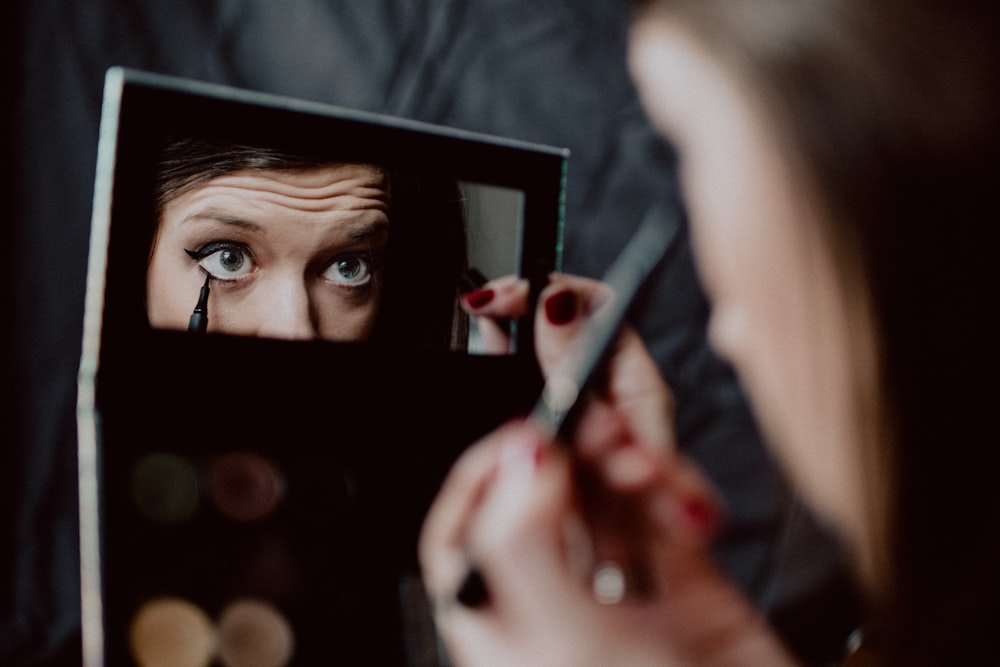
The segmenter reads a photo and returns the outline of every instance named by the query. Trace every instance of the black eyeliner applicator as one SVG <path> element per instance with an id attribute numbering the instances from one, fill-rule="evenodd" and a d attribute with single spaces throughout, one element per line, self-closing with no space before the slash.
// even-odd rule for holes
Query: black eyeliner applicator
<path id="1" fill-rule="evenodd" d="M 207 274 L 205 282 L 201 288 L 199 297 L 196 305 L 190 317 L 188 327 L 188 332 L 202 333 L 206 332 L 208 323 L 207 306 L 210 289 L 209 285 L 211 278 L 211 274 Z"/>

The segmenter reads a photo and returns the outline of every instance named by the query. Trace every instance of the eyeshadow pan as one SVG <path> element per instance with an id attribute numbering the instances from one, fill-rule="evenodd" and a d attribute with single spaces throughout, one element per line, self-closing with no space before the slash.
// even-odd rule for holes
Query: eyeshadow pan
<path id="1" fill-rule="evenodd" d="M 209 495 L 216 507 L 224 514 L 233 520 L 247 522 L 259 520 L 271 514 L 280 502 L 284 492 L 284 480 L 277 468 L 267 459 L 257 454 L 244 452 L 234 452 L 217 457 L 210 465 L 207 482 Z"/>
<path id="2" fill-rule="evenodd" d="M 204 667 L 210 664 L 215 652 L 216 638 L 212 621 L 202 610 L 190 602 L 179 598 L 159 598 L 148 602 L 142 606 L 132 619 L 129 636 L 132 655 L 140 667 Z"/>
<path id="3" fill-rule="evenodd" d="M 179 523 L 191 517 L 198 508 L 200 492 L 199 474 L 196 468 L 184 458 L 168 453 L 154 453 L 145 456 L 139 460 L 133 468 L 130 481 L 131 496 L 137 508 L 146 518 L 159 523 Z"/>
<path id="4" fill-rule="evenodd" d="M 219 656 L 225 667 L 283 667 L 291 662 L 294 649 L 294 635 L 290 624 L 279 612 L 266 602 L 250 599 L 243 599 L 232 603 L 221 614 L 218 625 L 219 647 Z"/>

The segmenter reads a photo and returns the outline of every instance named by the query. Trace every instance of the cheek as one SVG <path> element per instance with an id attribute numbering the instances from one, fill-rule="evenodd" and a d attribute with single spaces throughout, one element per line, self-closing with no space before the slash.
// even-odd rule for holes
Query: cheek
<path id="1" fill-rule="evenodd" d="M 259 336 L 268 337 L 279 334 L 259 331 L 263 323 L 268 323 L 275 315 L 273 299 L 269 299 L 266 290 L 254 289 L 254 285 L 248 288 L 238 289 L 216 282 L 212 286 L 209 303 L 209 330 L 213 332 L 245 336 Z"/>
<path id="2" fill-rule="evenodd" d="M 729 285 L 725 296 L 713 310 L 709 333 L 714 347 L 735 366 L 765 437 L 802 493 L 822 516 L 843 526 L 854 514 L 851 480 L 856 470 L 852 455 L 858 441 L 853 375 L 857 370 L 848 345 L 846 311 L 837 291 L 831 267 L 817 254 L 806 262 L 777 256 L 740 283 Z"/>
<path id="3" fill-rule="evenodd" d="M 379 309 L 379 294 L 374 290 L 360 299 L 348 294 L 343 294 L 326 286 L 319 286 L 317 295 L 314 299 L 315 314 L 320 337 L 326 340 L 337 341 L 362 341 L 369 337 L 376 321 Z"/>
<path id="4" fill-rule="evenodd" d="M 199 290 L 201 285 L 198 281 L 197 271 L 179 261 L 170 260 L 165 247 L 161 242 L 155 251 L 147 272 L 147 314 L 151 325 L 158 328 L 185 328 L 189 317 L 198 299 Z"/>

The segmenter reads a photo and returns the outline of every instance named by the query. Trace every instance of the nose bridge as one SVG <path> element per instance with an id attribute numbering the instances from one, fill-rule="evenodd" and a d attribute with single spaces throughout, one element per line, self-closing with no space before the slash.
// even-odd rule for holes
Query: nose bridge
<path id="1" fill-rule="evenodd" d="M 286 339 L 313 339 L 319 335 L 314 321 L 310 293 L 304 277 L 300 274 L 293 271 L 287 271 L 272 276 L 271 282 L 266 294 L 266 304 L 260 320 L 258 335 L 264 337 Z"/>

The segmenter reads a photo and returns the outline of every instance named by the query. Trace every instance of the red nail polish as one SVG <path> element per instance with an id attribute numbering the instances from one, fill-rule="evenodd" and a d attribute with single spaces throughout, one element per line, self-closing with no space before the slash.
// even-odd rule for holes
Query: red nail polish
<path id="1" fill-rule="evenodd" d="M 717 520 L 716 511 L 712 504 L 700 497 L 688 497 L 682 503 L 682 508 L 685 515 L 692 523 L 704 530 L 712 528 L 715 524 Z"/>
<path id="2" fill-rule="evenodd" d="M 576 298 L 573 292 L 568 290 L 564 290 L 550 296 L 544 301 L 544 306 L 546 317 L 551 324 L 556 325 L 564 325 L 572 321 L 576 315 Z"/>
<path id="3" fill-rule="evenodd" d="M 468 293 L 463 296 L 468 306 L 474 309 L 480 308 L 488 304 L 493 300 L 495 293 L 493 289 L 480 289 Z"/>
<path id="4" fill-rule="evenodd" d="M 545 445 L 537 445 L 534 450 L 533 455 L 534 464 L 536 468 L 549 458 L 548 453 L 549 446 Z"/>

